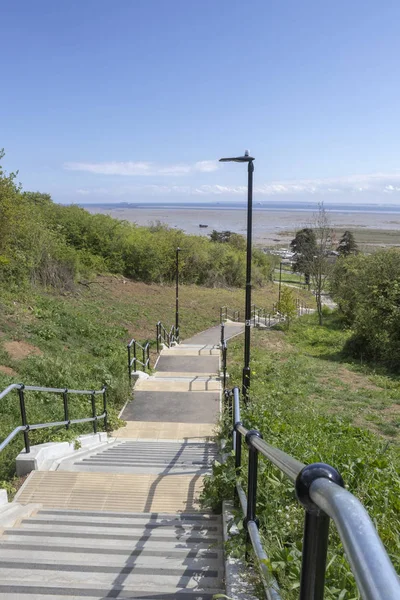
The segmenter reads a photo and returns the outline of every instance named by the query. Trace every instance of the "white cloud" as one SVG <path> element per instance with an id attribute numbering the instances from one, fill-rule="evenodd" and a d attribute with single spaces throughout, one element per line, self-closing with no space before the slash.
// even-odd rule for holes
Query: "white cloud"
<path id="1" fill-rule="evenodd" d="M 182 163 L 167 165 L 159 165 L 155 163 L 139 161 L 118 162 L 114 161 L 99 163 L 73 162 L 68 162 L 64 164 L 64 169 L 74 171 L 82 171 L 95 174 L 106 175 L 138 176 L 175 175 L 186 175 L 192 173 L 201 172 L 206 173 L 216 171 L 219 167 L 217 161 L 205 160 L 189 164 Z"/>
<path id="2" fill-rule="evenodd" d="M 394 173 L 380 173 L 348 176 L 344 177 L 296 180 L 274 181 L 254 186 L 254 191 L 257 196 L 271 197 L 278 196 L 296 197 L 300 199 L 309 196 L 346 196 L 350 195 L 363 196 L 370 193 L 392 195 L 394 201 L 400 192 L 400 172 Z M 245 196 L 247 192 L 247 185 L 235 185 L 217 184 L 197 185 L 159 185 L 155 184 L 118 186 L 107 188 L 85 188 L 77 190 L 78 194 L 86 196 L 90 195 L 121 196 L 150 195 L 221 196 Z M 195 163 L 197 172 L 209 168 L 207 160 L 200 163 Z M 193 165 L 188 173 L 192 173 L 196 170 Z M 167 170 L 174 167 L 162 167 Z M 168 170 L 168 174 L 173 172 Z"/>

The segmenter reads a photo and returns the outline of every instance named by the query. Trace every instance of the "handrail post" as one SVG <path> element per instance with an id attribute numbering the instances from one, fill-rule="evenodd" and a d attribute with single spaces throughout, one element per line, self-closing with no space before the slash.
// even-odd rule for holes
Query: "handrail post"
<path id="1" fill-rule="evenodd" d="M 223 388 L 225 391 L 226 386 L 227 376 L 227 346 L 226 342 L 224 342 L 222 350 L 223 362 Z"/>
<path id="2" fill-rule="evenodd" d="M 102 393 L 103 399 L 103 411 L 105 415 L 104 420 L 104 427 L 105 431 L 107 431 L 108 423 L 108 419 L 107 400 L 106 387 L 104 384 L 103 391 L 103 395 Z"/>
<path id="3" fill-rule="evenodd" d="M 94 420 L 93 421 L 93 431 L 95 435 L 97 432 L 97 423 L 96 408 L 95 395 L 94 390 L 91 396 L 92 416 Z"/>
<path id="4" fill-rule="evenodd" d="M 221 346 L 222 348 L 225 340 L 225 325 L 222 321 L 221 324 L 221 336 L 220 338 Z"/>
<path id="5" fill-rule="evenodd" d="M 145 372 L 146 370 L 146 354 L 145 347 L 142 347 L 142 360 L 144 367 L 143 366 L 144 370 Z"/>
<path id="6" fill-rule="evenodd" d="M 146 360 L 149 371 L 150 369 L 150 344 L 148 343 L 146 347 L 147 347 L 147 360 Z"/>
<path id="7" fill-rule="evenodd" d="M 63 397 L 64 415 L 64 420 L 67 421 L 66 428 L 68 430 L 70 426 L 69 418 L 68 403 L 68 389 L 66 388 L 63 393 Z"/>
<path id="8" fill-rule="evenodd" d="M 22 425 L 26 427 L 23 433 L 24 437 L 25 451 L 26 453 L 30 453 L 29 427 L 27 423 L 26 410 L 25 403 L 24 390 L 25 386 L 22 383 L 21 386 L 18 390 L 19 399 L 20 403 L 20 411 L 21 415 Z"/>
<path id="9" fill-rule="evenodd" d="M 247 529 L 247 523 L 251 521 L 255 522 L 258 528 L 259 523 L 256 514 L 257 483 L 258 471 L 258 451 L 251 443 L 251 438 L 255 436 L 262 439 L 261 433 L 257 430 L 249 430 L 246 435 L 246 441 L 249 450 L 248 469 L 248 483 L 247 506 L 247 513 L 244 521 L 244 525 Z"/>
<path id="10" fill-rule="evenodd" d="M 132 377 L 131 372 L 131 348 L 130 344 L 127 345 L 128 355 L 128 373 L 130 384 L 131 382 Z"/>
<path id="11" fill-rule="evenodd" d="M 159 354 L 159 324 L 157 321 L 156 328 L 156 344 L 157 354 Z"/>
<path id="12" fill-rule="evenodd" d="M 298 500 L 305 508 L 305 515 L 302 560 L 300 588 L 299 600 L 323 600 L 329 530 L 330 518 L 311 500 L 309 492 L 311 484 L 318 478 L 326 478 L 343 487 L 344 483 L 339 473 L 332 467 L 323 463 L 314 463 L 303 468 L 297 477 L 295 487 Z"/>
<path id="13" fill-rule="evenodd" d="M 134 370 L 136 373 L 137 368 L 136 359 L 136 341 L 134 341 L 133 344 L 133 352 L 134 356 L 133 361 Z"/>

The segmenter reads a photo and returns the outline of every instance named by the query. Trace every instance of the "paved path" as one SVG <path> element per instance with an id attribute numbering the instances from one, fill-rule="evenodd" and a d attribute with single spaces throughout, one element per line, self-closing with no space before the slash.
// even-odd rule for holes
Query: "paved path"
<path id="1" fill-rule="evenodd" d="M 96 449 L 87 450 L 55 463 L 50 470 L 32 472 L 15 498 L 25 513 L 12 527 L 5 527 L 0 538 L 0 598 L 28 600 L 63 599 L 98 600 L 108 598 L 151 600 L 212 600 L 213 594 L 225 594 L 221 516 L 201 511 L 199 500 L 205 474 L 209 473 L 218 451 L 212 435 L 219 416 L 221 397 L 219 336 L 221 330 L 217 327 L 195 336 L 176 347 L 163 350 L 152 377 L 138 379 L 133 389 L 133 400 L 125 406 L 121 416 L 127 424 L 114 433 L 112 438 Z M 243 331 L 243 323 L 226 326 L 227 338 Z"/>

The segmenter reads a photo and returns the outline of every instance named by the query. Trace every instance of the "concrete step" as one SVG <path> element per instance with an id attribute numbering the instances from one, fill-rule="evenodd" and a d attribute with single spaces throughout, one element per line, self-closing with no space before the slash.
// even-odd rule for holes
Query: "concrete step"
<path id="1" fill-rule="evenodd" d="M 220 378 L 214 377 L 203 377 L 199 376 L 193 377 L 184 377 L 180 376 L 175 378 L 171 377 L 162 377 L 161 374 L 156 377 L 150 377 L 146 379 L 140 379 L 136 382 L 135 389 L 135 395 L 137 391 L 151 391 L 163 394 L 170 392 L 211 392 L 215 391 L 219 392 L 222 390 Z M 166 410 L 167 404 L 164 404 L 163 416 L 168 420 L 168 410 Z M 191 397 L 191 401 L 195 401 L 195 397 Z"/>
<path id="2" fill-rule="evenodd" d="M 210 533 L 214 535 L 222 533 L 221 529 L 221 525 L 214 522 L 201 522 L 197 523 L 166 519 L 165 521 L 160 520 L 130 519 L 113 519 L 111 523 L 108 519 L 94 518 L 96 517 L 77 519 L 79 518 L 56 515 L 52 516 L 39 513 L 37 516 L 28 519 L 24 519 L 19 523 L 22 528 L 39 528 L 50 527 L 52 530 L 67 527 L 72 528 L 76 531 L 83 529 L 91 531 L 107 532 L 114 529 L 117 534 L 120 531 L 136 533 L 141 531 L 147 534 L 165 532 L 166 535 L 173 534 L 171 535 L 183 534 L 194 531 L 199 532 L 203 535 Z"/>
<path id="3" fill-rule="evenodd" d="M 201 598 L 211 600 L 209 594 L 223 593 L 224 564 L 221 516 L 192 512 L 187 514 L 167 513 L 116 513 L 110 512 L 43 509 L 36 512 L 34 516 L 25 518 L 16 526 L 4 530 L 0 540 L 0 598 L 89 598 L 158 598 L 197 600 Z"/>
<path id="4" fill-rule="evenodd" d="M 181 345 L 163 349 L 160 356 L 219 356 L 220 352 L 219 348 L 212 345 L 187 345 L 181 344 Z"/>
<path id="5" fill-rule="evenodd" d="M 9 580 L 14 580 L 18 579 L 26 584 L 31 583 L 47 584 L 48 582 L 57 580 L 66 587 L 84 584 L 113 586 L 114 583 L 121 582 L 126 586 L 144 590 L 161 590 L 165 587 L 196 589 L 199 585 L 202 589 L 212 588 L 222 589 L 222 571 L 210 569 L 189 569 L 185 567 L 176 569 L 158 567 L 157 570 L 151 567 L 132 565 L 127 566 L 101 565 L 83 565 L 77 562 L 60 563 L 56 561 L 43 562 L 35 559 L 35 561 L 0 560 L 0 580 L 3 585 Z"/>
<path id="6" fill-rule="evenodd" d="M 216 445 L 211 443 L 186 443 L 138 441 L 134 442 L 118 442 L 104 449 L 86 455 L 80 459 L 71 458 L 62 462 L 57 470 L 68 471 L 108 472 L 119 473 L 164 473 L 171 471 L 178 472 L 208 472 L 218 455 Z"/>
<path id="7" fill-rule="evenodd" d="M 143 421 L 164 423 L 169 422 L 182 423 L 180 422 L 193 423 L 207 422 L 211 424 L 217 422 L 220 410 L 220 401 L 221 393 L 219 389 L 212 391 L 199 391 L 193 392 L 187 391 L 161 391 L 157 389 L 148 391 L 135 388 L 134 393 L 134 400 L 128 403 L 123 410 L 121 418 L 127 421 Z M 163 387 L 165 380 L 156 379 L 140 387 Z M 188 388 L 191 380 L 185 380 L 183 387 Z M 169 386 L 172 380 L 167 380 Z M 177 387 L 174 382 L 172 379 L 173 386 Z"/>
<path id="8" fill-rule="evenodd" d="M 124 527 L 118 528 L 114 526 L 109 526 L 105 523 L 100 526 L 98 524 L 94 526 L 73 524 L 65 522 L 55 522 L 51 526 L 49 522 L 46 529 L 46 524 L 38 522 L 23 522 L 22 526 L 14 530 L 6 529 L 3 531 L 9 535 L 16 535 L 17 530 L 22 536 L 30 532 L 42 532 L 46 531 L 50 538 L 65 534 L 73 535 L 77 537 L 84 537 L 87 535 L 92 535 L 100 540 L 115 536 L 115 538 L 137 540 L 145 537 L 164 541 L 170 539 L 192 542 L 194 543 L 206 541 L 212 538 L 212 543 L 217 542 L 221 531 L 193 530 L 191 528 L 151 529 L 146 529 L 141 526 L 135 527 Z"/>
<path id="9" fill-rule="evenodd" d="M 77 521 L 80 520 L 87 522 L 91 520 L 100 518 L 105 519 L 109 522 L 120 522 L 123 520 L 130 521 L 171 523 L 200 524 L 221 523 L 221 516 L 216 514 L 198 512 L 173 514 L 161 512 L 141 513 L 136 513 L 132 512 L 126 513 L 118 513 L 102 511 L 85 511 L 71 510 L 41 509 L 35 512 L 35 519 L 39 516 L 59 516 L 63 518 L 70 518 Z"/>
<path id="10" fill-rule="evenodd" d="M 139 440 L 189 442 L 205 442 L 214 440 L 215 430 L 215 424 L 198 422 L 194 423 L 180 422 L 144 421 L 128 421 L 126 426 L 117 430 L 112 433 L 113 437 L 121 440 L 126 439 L 133 441 Z"/>
<path id="11" fill-rule="evenodd" d="M 80 584 L 78 587 L 51 582 L 46 585 L 21 583 L 21 579 L 9 579 L 7 583 L 0 585 L 0 600 L 49 600 L 77 600 L 81 598 L 88 600 L 105 600 L 105 598 L 118 598 L 118 600 L 213 600 L 214 594 L 225 593 L 221 588 L 211 588 L 203 589 L 199 587 L 193 589 L 170 587 L 163 587 L 162 590 L 156 589 L 133 589 L 121 584 L 113 584 L 112 587 L 99 584 L 92 585 L 88 584 Z"/>
<path id="12" fill-rule="evenodd" d="M 161 558 L 165 557 L 178 558 L 182 561 L 194 558 L 210 561 L 223 561 L 223 551 L 197 544 L 190 544 L 186 546 L 179 544 L 174 545 L 169 542 L 139 542 L 132 550 L 132 542 L 127 543 L 123 541 L 117 544 L 107 540 L 102 541 L 100 548 L 98 540 L 81 540 L 58 538 L 51 541 L 51 547 L 52 559 L 66 552 L 80 554 L 91 555 L 118 556 L 124 560 L 131 557 L 152 557 Z M 47 538 L 38 536 L 29 536 L 25 538 L 20 538 L 16 541 L 3 540 L 0 545 L 1 550 L 7 550 L 29 551 L 31 557 L 37 553 L 50 551 Z"/>
<path id="13" fill-rule="evenodd" d="M 35 562 L 56 564 L 63 563 L 89 565 L 132 566 L 144 567 L 157 569 L 182 569 L 183 573 L 186 569 L 197 570 L 208 570 L 217 571 L 221 577 L 221 557 L 211 558 L 207 555 L 204 557 L 200 556 L 190 557 L 189 552 L 185 553 L 171 552 L 165 550 L 163 555 L 157 555 L 149 552 L 145 554 L 141 552 L 136 554 L 130 554 L 128 548 L 124 555 L 118 554 L 97 552 L 87 553 L 83 550 L 57 547 L 55 552 L 52 545 L 45 544 L 41 547 L 34 544 L 34 554 L 31 549 L 14 544 L 5 544 L 0 544 L 0 562 L 14 560 L 20 562 L 30 562 L 34 556 Z"/>
<path id="14" fill-rule="evenodd" d="M 192 372 L 215 373 L 219 373 L 220 356 L 189 356 L 167 355 L 161 355 L 156 365 L 157 371 L 180 372 Z"/>
<path id="15" fill-rule="evenodd" d="M 45 508 L 73 509 L 88 510 L 103 510 L 113 512 L 168 512 L 172 513 L 181 512 L 196 512 L 199 508 L 198 497 L 202 488 L 203 478 L 200 474 L 123 474 L 113 473 L 52 471 L 48 472 L 34 471 L 28 478 L 16 496 L 17 501 L 24 505 L 33 502 L 41 503 Z"/>

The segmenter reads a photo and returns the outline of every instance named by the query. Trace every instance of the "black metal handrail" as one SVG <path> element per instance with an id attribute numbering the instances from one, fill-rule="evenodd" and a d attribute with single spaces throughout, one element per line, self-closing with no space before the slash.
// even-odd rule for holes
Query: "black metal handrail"
<path id="1" fill-rule="evenodd" d="M 133 371 L 136 372 L 138 364 L 142 366 L 145 371 L 150 368 L 150 343 L 148 342 L 144 345 L 140 344 L 138 341 L 133 338 L 127 345 L 128 359 L 128 373 L 130 381 L 132 377 L 132 365 L 133 367 Z M 137 355 L 141 350 L 141 361 Z"/>
<path id="2" fill-rule="evenodd" d="M 233 310 L 226 306 L 222 306 L 224 307 L 220 307 L 220 323 L 222 323 L 228 320 L 235 322 L 239 322 L 240 320 L 240 310 Z"/>
<path id="3" fill-rule="evenodd" d="M 176 325 L 172 325 L 170 329 L 169 334 L 170 345 L 174 342 L 177 344 L 179 344 L 179 327 L 177 330 Z"/>
<path id="4" fill-rule="evenodd" d="M 160 320 L 156 326 L 157 332 L 156 332 L 157 354 L 161 353 L 160 352 L 160 347 L 162 343 L 168 347 L 170 347 L 170 339 L 168 331 L 165 328 L 162 324 Z"/>
<path id="5" fill-rule="evenodd" d="M 280 598 L 278 586 L 272 578 L 267 566 L 267 556 L 262 547 L 258 530 L 257 507 L 257 482 L 259 453 L 278 468 L 293 482 L 297 498 L 305 509 L 305 516 L 299 600 L 323 600 L 330 518 L 335 524 L 359 590 L 364 600 L 394 600 L 400 598 L 400 580 L 366 510 L 356 497 L 346 490 L 341 476 L 332 466 L 322 463 L 306 465 L 289 455 L 265 442 L 258 430 L 247 430 L 241 422 L 239 388 L 235 387 L 232 391 L 225 390 L 225 396 L 230 405 L 233 423 L 232 445 L 235 455 L 235 469 L 239 480 L 242 464 L 242 440 L 245 439 L 248 450 L 247 497 L 239 481 L 236 482 L 236 492 L 245 516 L 244 523 L 250 541 L 257 556 L 268 600 L 276 600 Z"/>
<path id="6" fill-rule="evenodd" d="M 165 328 L 161 321 L 158 321 L 156 325 L 156 336 L 157 354 L 161 353 L 160 352 L 160 347 L 162 343 L 169 348 L 173 343 L 179 343 L 180 339 L 179 338 L 179 329 L 176 329 L 176 325 L 172 325 L 169 331 Z"/>
<path id="7" fill-rule="evenodd" d="M 65 425 L 66 429 L 69 429 L 70 425 L 79 423 L 92 422 L 94 433 L 97 433 L 97 422 L 104 418 L 104 426 L 107 430 L 107 404 L 106 385 L 100 390 L 77 390 L 65 388 L 52 388 L 37 386 L 30 386 L 22 384 L 12 384 L 5 389 L 0 394 L 0 400 L 14 390 L 18 392 L 22 425 L 15 428 L 0 445 L 0 453 L 14 438 L 19 432 L 23 432 L 25 448 L 25 453 L 30 453 L 30 443 L 29 432 L 36 429 L 47 428 Z M 27 391 L 62 394 L 63 400 L 64 420 L 56 422 L 52 422 L 37 424 L 29 424 L 26 410 L 25 393 Z M 92 416 L 87 418 L 79 419 L 69 419 L 69 394 L 80 395 L 88 395 L 91 399 L 91 404 Z M 103 397 L 103 413 L 97 416 L 95 396 L 101 394 Z"/>

